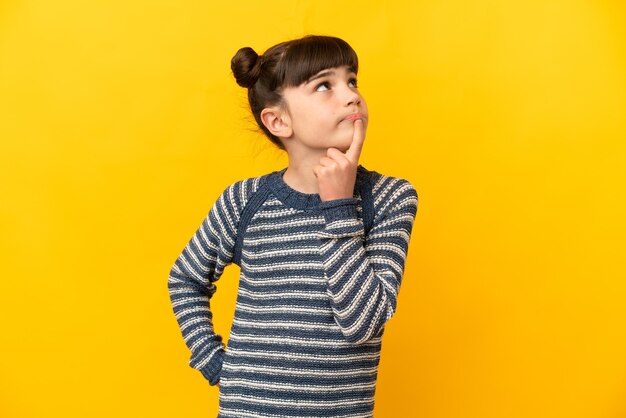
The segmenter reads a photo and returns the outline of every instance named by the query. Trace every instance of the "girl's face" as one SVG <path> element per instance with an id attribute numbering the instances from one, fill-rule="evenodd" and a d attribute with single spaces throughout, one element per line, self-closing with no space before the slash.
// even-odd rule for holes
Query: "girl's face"
<path id="1" fill-rule="evenodd" d="M 299 86 L 284 89 L 283 96 L 287 103 L 293 131 L 293 138 L 306 147 L 313 149 L 325 149 L 334 147 L 344 152 L 348 149 L 352 141 L 354 128 L 354 119 L 344 119 L 349 115 L 361 114 L 364 130 L 368 127 L 368 111 L 366 103 L 358 90 L 356 74 L 348 69 L 348 65 L 321 71 Z"/>

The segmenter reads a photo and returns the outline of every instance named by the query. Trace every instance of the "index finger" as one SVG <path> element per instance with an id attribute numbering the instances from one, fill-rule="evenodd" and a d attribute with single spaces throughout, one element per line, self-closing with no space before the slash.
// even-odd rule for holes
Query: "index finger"
<path id="1" fill-rule="evenodd" d="M 351 144 L 349 148 L 346 152 L 346 156 L 352 161 L 357 162 L 360 156 L 363 147 L 365 136 L 364 132 L 363 119 L 358 119 L 354 121 L 354 128 L 353 139 Z"/>

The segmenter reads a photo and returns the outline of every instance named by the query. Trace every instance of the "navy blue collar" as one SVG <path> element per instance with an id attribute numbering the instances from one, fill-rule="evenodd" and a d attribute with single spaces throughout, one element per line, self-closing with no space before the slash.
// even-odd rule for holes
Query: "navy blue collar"
<path id="1" fill-rule="evenodd" d="M 309 210 L 318 210 L 321 200 L 318 193 L 308 194 L 310 193 L 304 193 L 294 189 L 284 181 L 283 176 L 288 167 L 270 173 L 267 178 L 268 184 L 275 196 L 283 203 L 288 206 L 295 208 Z M 359 164 L 357 171 L 357 180 L 355 185 L 354 194 L 356 197 L 360 197 L 359 189 L 359 185 L 368 174 L 368 170 Z"/>

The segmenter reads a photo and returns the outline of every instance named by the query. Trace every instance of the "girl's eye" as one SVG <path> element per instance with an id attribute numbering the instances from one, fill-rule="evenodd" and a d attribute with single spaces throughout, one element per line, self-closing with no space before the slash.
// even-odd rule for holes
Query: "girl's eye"
<path id="1" fill-rule="evenodd" d="M 329 82 L 326 81 L 321 83 L 316 87 L 316 91 L 323 91 L 325 90 L 320 90 L 320 87 L 325 86 L 328 88 L 329 86 Z"/>
<path id="2" fill-rule="evenodd" d="M 321 83 L 316 87 L 316 91 L 326 91 L 324 90 L 320 90 L 321 87 L 325 87 L 327 91 L 328 90 L 330 86 L 330 82 L 326 81 Z M 349 85 L 351 82 L 354 88 L 358 88 L 357 80 L 356 78 L 352 78 L 351 80 L 350 78 Z"/>

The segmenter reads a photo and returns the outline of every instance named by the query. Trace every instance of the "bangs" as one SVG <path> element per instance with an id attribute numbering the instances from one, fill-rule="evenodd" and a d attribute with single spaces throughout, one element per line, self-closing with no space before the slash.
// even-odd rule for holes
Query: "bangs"
<path id="1" fill-rule="evenodd" d="M 278 82 L 280 86 L 287 87 L 294 87 L 298 86 L 306 81 L 314 75 L 325 69 L 343 66 L 348 66 L 349 70 L 358 73 L 358 58 L 356 53 L 349 44 L 341 39 L 334 37 L 310 35 L 294 42 L 287 49 L 283 60 L 278 71 Z"/>

